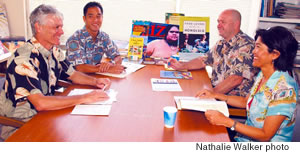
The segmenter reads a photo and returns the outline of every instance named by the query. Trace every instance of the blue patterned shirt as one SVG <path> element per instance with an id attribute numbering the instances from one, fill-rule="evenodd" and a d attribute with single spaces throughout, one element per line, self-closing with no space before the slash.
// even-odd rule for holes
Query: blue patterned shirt
<path id="1" fill-rule="evenodd" d="M 84 64 L 88 64 L 95 65 L 100 63 L 104 54 L 109 58 L 113 60 L 115 57 L 119 56 L 118 48 L 117 47 L 114 42 L 110 39 L 108 34 L 99 30 L 95 43 L 92 38 L 92 37 L 88 32 L 85 27 L 82 29 L 78 30 L 68 39 L 66 44 L 67 50 L 67 58 L 73 65 Z"/>
<path id="2" fill-rule="evenodd" d="M 263 128 L 264 122 L 267 116 L 283 115 L 287 117 L 286 118 L 270 141 L 282 142 L 291 141 L 294 127 L 295 121 L 296 100 L 298 96 L 298 87 L 296 81 L 286 72 L 279 71 L 275 71 L 266 83 L 260 87 L 256 94 L 255 93 L 262 79 L 262 73 L 260 72 L 257 77 L 254 86 L 252 87 L 250 96 L 247 103 L 247 119 L 245 124 L 251 126 L 258 128 Z M 238 141 L 248 142 L 251 141 L 255 141 L 255 140 L 245 136 L 239 134 L 234 138 Z M 249 110 L 248 103 L 252 100 L 251 105 Z"/>

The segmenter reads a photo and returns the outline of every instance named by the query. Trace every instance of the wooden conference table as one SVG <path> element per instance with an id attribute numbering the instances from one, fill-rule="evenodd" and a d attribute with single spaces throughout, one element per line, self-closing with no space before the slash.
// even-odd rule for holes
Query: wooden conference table
<path id="1" fill-rule="evenodd" d="M 225 127 L 211 125 L 205 117 L 203 112 L 189 111 L 178 111 L 174 128 L 170 129 L 164 127 L 163 116 L 163 107 L 168 106 L 175 106 L 173 96 L 194 96 L 199 89 L 206 88 L 211 89 L 211 83 L 205 70 L 196 71 L 192 71 L 193 80 L 186 80 L 178 79 L 183 91 L 181 92 L 156 92 L 152 91 L 150 79 L 160 77 L 160 70 L 164 70 L 163 66 L 153 65 L 147 65 L 147 66 L 130 75 L 123 79 L 115 78 L 111 78 L 112 83 L 111 88 L 118 91 L 117 102 L 113 103 L 109 116 L 91 116 L 71 115 L 72 107 L 60 110 L 40 112 L 5 141 L 33 141 L 31 142 L 52 141 L 104 141 L 108 142 L 117 141 L 128 142 L 126 141 L 143 142 L 159 142 L 163 141 L 170 142 L 190 142 L 215 141 L 222 142 L 230 141 L 227 131 Z M 72 85 L 65 90 L 64 94 L 75 88 L 91 88 L 87 86 Z M 97 77 L 104 77 L 99 75 L 93 75 Z"/>

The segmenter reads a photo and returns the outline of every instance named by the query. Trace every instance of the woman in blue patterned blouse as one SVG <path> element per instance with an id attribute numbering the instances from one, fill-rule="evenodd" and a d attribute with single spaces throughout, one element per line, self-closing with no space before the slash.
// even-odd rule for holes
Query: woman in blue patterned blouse
<path id="1" fill-rule="evenodd" d="M 298 87 L 296 81 L 291 77 L 290 73 L 293 67 L 293 62 L 297 52 L 298 43 L 291 33 L 284 27 L 277 26 L 266 30 L 262 29 L 257 31 L 255 38 L 256 42 L 255 46 L 253 63 L 253 67 L 257 67 L 261 70 L 257 76 L 253 87 L 247 97 L 229 96 L 206 90 L 199 91 L 196 96 L 202 98 L 214 98 L 225 101 L 230 105 L 233 106 L 247 109 L 247 119 L 245 125 L 230 118 L 226 117 L 221 113 L 217 111 L 209 110 L 204 113 L 209 122 L 215 125 L 221 125 L 236 131 L 238 134 L 233 138 L 237 141 L 291 141 L 292 137 L 295 119 L 296 102 L 298 95 Z"/>

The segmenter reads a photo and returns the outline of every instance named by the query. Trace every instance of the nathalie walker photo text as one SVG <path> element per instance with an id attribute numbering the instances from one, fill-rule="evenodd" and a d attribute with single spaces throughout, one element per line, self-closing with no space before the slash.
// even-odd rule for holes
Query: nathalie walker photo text
<path id="1" fill-rule="evenodd" d="M 222 151 L 227 150 L 229 151 L 234 150 L 238 150 L 238 151 L 242 150 L 249 151 L 247 150 L 262 151 L 267 151 L 265 152 L 272 151 L 287 151 L 290 149 L 289 145 L 284 144 L 280 143 L 270 143 L 266 144 L 254 143 L 227 143 L 229 144 L 223 143 L 196 143 L 196 150 L 211 150 L 213 151 L 218 150 Z"/>

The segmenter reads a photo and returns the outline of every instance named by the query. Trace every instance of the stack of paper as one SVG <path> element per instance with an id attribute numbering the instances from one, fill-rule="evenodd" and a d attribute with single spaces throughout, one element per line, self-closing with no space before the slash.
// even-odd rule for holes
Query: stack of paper
<path id="1" fill-rule="evenodd" d="M 110 110 L 113 102 L 117 101 L 116 96 L 117 96 L 117 92 L 115 90 L 111 89 L 107 91 L 106 92 L 110 98 L 104 101 L 97 101 L 93 103 L 86 104 L 76 105 L 71 114 L 80 115 L 109 115 Z M 82 95 L 90 92 L 94 90 L 92 89 L 74 89 L 67 95 L 69 96 L 78 95 Z"/>
<path id="2" fill-rule="evenodd" d="M 213 98 L 209 99 L 201 99 L 193 97 L 179 96 L 174 96 L 175 101 L 177 106 L 177 109 L 181 110 L 185 109 L 186 110 L 193 110 L 206 112 L 204 111 L 209 110 L 216 110 L 222 113 L 226 116 L 229 117 L 229 113 L 228 108 L 226 102 L 222 101 L 217 101 L 214 99 Z"/>

